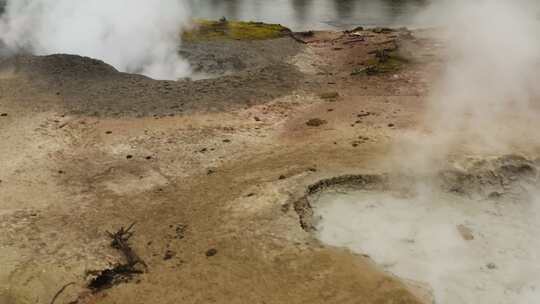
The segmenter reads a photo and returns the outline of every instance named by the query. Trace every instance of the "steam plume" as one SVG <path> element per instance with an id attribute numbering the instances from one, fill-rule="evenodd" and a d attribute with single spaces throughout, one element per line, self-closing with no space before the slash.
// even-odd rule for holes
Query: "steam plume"
<path id="1" fill-rule="evenodd" d="M 416 157 L 408 162 L 416 170 L 434 171 L 440 162 L 453 154 L 474 153 L 493 155 L 520 152 L 527 153 L 540 143 L 534 129 L 537 122 L 540 91 L 538 70 L 540 61 L 540 23 L 538 19 L 538 3 L 527 0 L 506 1 L 502 0 L 482 0 L 474 1 L 457 0 L 453 1 L 436 1 L 419 16 L 421 22 L 438 25 L 445 43 L 445 66 L 429 99 L 425 125 L 431 132 L 429 136 L 412 136 L 396 145 L 398 156 L 409 155 Z"/>
<path id="2" fill-rule="evenodd" d="M 74 0 L 8 0 L 5 13 L 0 19 L 0 40 L 13 52 L 24 50 L 40 55 L 55 53 L 63 53 L 76 54 L 101 59 L 112 65 L 121 71 L 144 74 L 153 78 L 164 79 L 174 79 L 185 76 L 189 73 L 189 65 L 179 57 L 177 50 L 179 45 L 181 30 L 188 20 L 188 9 L 180 0 L 94 0 L 90 1 Z"/>

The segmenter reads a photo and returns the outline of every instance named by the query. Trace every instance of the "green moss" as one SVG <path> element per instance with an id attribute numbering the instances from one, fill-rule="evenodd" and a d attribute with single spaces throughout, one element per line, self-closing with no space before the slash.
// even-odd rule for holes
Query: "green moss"
<path id="1" fill-rule="evenodd" d="M 286 36 L 290 33 L 289 29 L 278 24 L 268 24 L 257 22 L 229 21 L 223 20 L 219 21 L 203 20 L 196 20 L 194 29 L 186 32 L 183 35 L 183 40 L 188 41 L 224 40 L 257 40 L 272 39 Z"/>
<path id="2" fill-rule="evenodd" d="M 355 69 L 350 75 L 366 75 L 370 76 L 389 73 L 396 72 L 400 70 L 407 64 L 410 62 L 408 59 L 400 55 L 396 52 L 391 52 L 389 53 L 385 53 L 384 56 L 378 56 L 374 58 L 370 59 L 365 62 L 365 66 Z"/>

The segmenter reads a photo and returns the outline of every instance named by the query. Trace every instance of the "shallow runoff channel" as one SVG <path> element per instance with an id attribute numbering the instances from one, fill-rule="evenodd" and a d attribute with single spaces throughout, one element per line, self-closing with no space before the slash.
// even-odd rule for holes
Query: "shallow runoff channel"
<path id="1" fill-rule="evenodd" d="M 401 278 L 430 286 L 436 303 L 445 304 L 513 303 L 522 304 L 540 303 L 540 201 L 537 197 L 531 201 L 523 202 L 482 199 L 478 200 L 446 193 L 441 194 L 427 193 L 410 198 L 391 193 L 359 190 L 346 192 L 326 191 L 317 196 L 312 202 L 314 212 L 316 235 L 324 244 L 348 248 L 354 252 L 369 255 L 379 266 Z"/>

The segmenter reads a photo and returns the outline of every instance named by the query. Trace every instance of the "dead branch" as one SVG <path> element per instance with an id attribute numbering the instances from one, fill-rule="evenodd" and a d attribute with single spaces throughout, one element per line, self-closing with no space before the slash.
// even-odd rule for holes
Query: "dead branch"
<path id="1" fill-rule="evenodd" d="M 129 240 L 133 235 L 132 229 L 135 224 L 134 222 L 127 228 L 121 227 L 117 232 L 113 233 L 106 231 L 109 237 L 112 239 L 110 246 L 120 251 L 124 255 L 126 262 L 118 264 L 112 268 L 105 269 L 101 271 L 96 272 L 96 277 L 89 282 L 88 287 L 95 292 L 99 292 L 101 290 L 109 288 L 121 282 L 129 282 L 135 274 L 143 273 L 143 271 L 134 266 L 140 265 L 144 266 L 145 270 L 147 269 L 147 265 L 135 252 L 129 245 Z"/>
<path id="2" fill-rule="evenodd" d="M 57 299 L 65 290 L 68 287 L 75 284 L 75 282 L 71 282 L 66 284 L 54 295 L 54 296 L 51 301 L 50 304 L 54 304 Z"/>
<path id="3" fill-rule="evenodd" d="M 113 248 L 117 249 L 123 253 L 126 259 L 128 265 L 132 267 L 138 264 L 140 264 L 147 268 L 146 263 L 135 253 L 128 243 L 129 240 L 133 234 L 131 230 L 135 224 L 135 221 L 126 229 L 122 227 L 115 233 L 113 234 L 107 231 L 107 233 L 112 240 L 111 245 Z"/>

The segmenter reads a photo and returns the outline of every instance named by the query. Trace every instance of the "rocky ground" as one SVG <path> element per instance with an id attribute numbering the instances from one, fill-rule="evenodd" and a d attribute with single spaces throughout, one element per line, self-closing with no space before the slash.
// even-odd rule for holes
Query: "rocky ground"
<path id="1" fill-rule="evenodd" d="M 200 74 L 214 77 L 200 80 L 156 81 L 143 76 L 120 73 L 101 61 L 69 55 L 3 57 L 0 61 L 0 260 L 0 303 L 117 303 L 422 303 L 421 292 L 380 269 L 367 257 L 320 244 L 309 231 L 303 230 L 294 202 L 305 193 L 308 186 L 326 178 L 349 173 L 381 173 L 380 163 L 394 139 L 407 130 L 419 129 L 432 74 L 440 69 L 440 45 L 424 31 L 357 30 L 348 32 L 310 32 L 274 39 L 250 41 L 206 41 L 185 44 L 182 51 Z M 144 264 L 131 265 L 141 273 L 126 272 L 107 281 L 103 271 L 127 262 L 119 247 L 113 248 L 107 231 L 114 232 L 135 222 L 128 244 Z"/>

